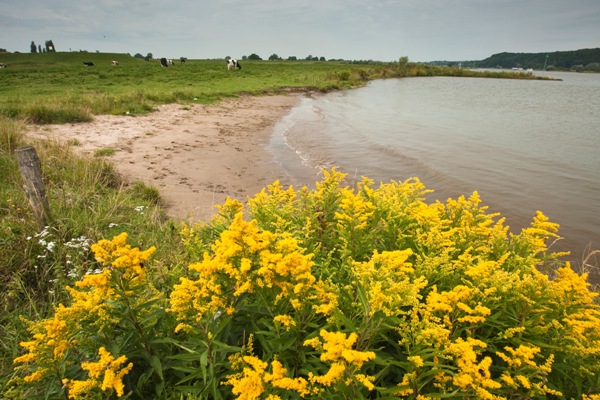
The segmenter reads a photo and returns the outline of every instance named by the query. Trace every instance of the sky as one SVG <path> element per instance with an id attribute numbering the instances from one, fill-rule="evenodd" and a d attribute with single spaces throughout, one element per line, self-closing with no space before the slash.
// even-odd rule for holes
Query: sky
<path id="1" fill-rule="evenodd" d="M 274 53 L 283 58 L 294 56 L 301 59 L 312 56 L 330 59 L 396 61 L 403 56 L 414 62 L 481 60 L 500 52 L 532 53 L 573 50 L 600 47 L 600 0 L 243 0 L 0 0 L 0 47 L 12 52 L 29 52 L 32 41 L 43 46 L 46 40 L 52 40 L 57 51 L 77 51 L 151 54 L 155 57 L 203 59 L 232 57 L 238 59 L 255 53 L 265 60 Z"/>

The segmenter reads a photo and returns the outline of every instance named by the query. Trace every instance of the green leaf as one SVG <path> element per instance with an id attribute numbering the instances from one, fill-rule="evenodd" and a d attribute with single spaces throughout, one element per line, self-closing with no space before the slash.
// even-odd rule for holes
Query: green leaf
<path id="1" fill-rule="evenodd" d="M 162 365 L 161 361 L 158 356 L 154 355 L 150 358 L 150 363 L 152 367 L 156 372 L 161 380 L 162 381 L 164 381 L 164 379 L 162 371 Z"/>
<path id="2" fill-rule="evenodd" d="M 204 367 L 206 367 L 208 363 L 208 350 L 201 353 L 200 358 L 200 365 Z"/>

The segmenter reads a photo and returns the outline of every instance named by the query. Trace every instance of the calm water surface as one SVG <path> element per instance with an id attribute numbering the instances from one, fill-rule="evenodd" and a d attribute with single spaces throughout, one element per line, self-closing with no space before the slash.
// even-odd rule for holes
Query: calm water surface
<path id="1" fill-rule="evenodd" d="M 563 80 L 559 81 L 526 81 L 493 79 L 436 77 L 380 80 L 370 83 L 367 87 L 303 99 L 277 126 L 269 147 L 294 184 L 310 184 L 319 178 L 320 167 L 335 167 L 357 181 L 364 175 L 378 182 L 401 181 L 417 176 L 433 193 L 428 200 L 454 198 L 477 191 L 490 212 L 499 212 L 506 217 L 506 224 L 515 232 L 530 224 L 537 209 L 543 211 L 551 220 L 562 225 L 558 233 L 564 238 L 551 247 L 557 250 L 571 250 L 571 261 L 579 264 L 587 248 L 600 249 L 600 74 L 555 73 L 539 72 Z"/>

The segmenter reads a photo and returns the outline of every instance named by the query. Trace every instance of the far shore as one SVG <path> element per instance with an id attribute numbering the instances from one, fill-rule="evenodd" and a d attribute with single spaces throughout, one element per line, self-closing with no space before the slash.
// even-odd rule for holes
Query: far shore
<path id="1" fill-rule="evenodd" d="M 217 205 L 221 205 L 228 196 L 243 202 L 277 179 L 285 181 L 286 176 L 266 148 L 276 122 L 286 115 L 299 100 L 301 94 L 265 96 L 244 96 L 225 100 L 214 105 L 192 105 L 170 104 L 158 106 L 155 112 L 144 116 L 129 116 L 99 115 L 90 123 L 51 125 L 35 125 L 30 127 L 28 135 L 77 144 L 76 149 L 83 154 L 92 155 L 99 149 L 115 149 L 114 154 L 110 158 L 126 182 L 141 181 L 159 190 L 168 215 L 175 219 L 193 222 L 198 220 L 207 221 L 215 214 Z"/>

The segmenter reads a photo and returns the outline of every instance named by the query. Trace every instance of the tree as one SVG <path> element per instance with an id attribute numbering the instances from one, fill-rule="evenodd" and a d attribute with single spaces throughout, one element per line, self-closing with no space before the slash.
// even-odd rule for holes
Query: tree
<path id="1" fill-rule="evenodd" d="M 573 65 L 571 69 L 577 72 L 583 72 L 584 70 L 584 66 L 580 64 L 578 65 Z"/>
<path id="2" fill-rule="evenodd" d="M 41 53 L 43 52 L 42 49 L 41 45 L 42 44 L 38 45 L 38 52 Z"/>
<path id="3" fill-rule="evenodd" d="M 326 58 L 323 56 L 322 55 L 319 59 L 319 61 L 326 61 Z"/>
<path id="4" fill-rule="evenodd" d="M 31 53 L 37 53 L 37 47 L 33 40 L 30 45 L 31 51 L 30 49 Z"/>
<path id="5" fill-rule="evenodd" d="M 136 53 L 133 57 L 135 58 L 142 59 L 145 57 L 141 54 L 139 53 Z"/>
<path id="6" fill-rule="evenodd" d="M 153 59 L 153 55 L 152 53 L 148 53 L 144 58 L 145 61 L 149 61 Z"/>
<path id="7" fill-rule="evenodd" d="M 297 59 L 297 57 L 295 56 L 291 56 L 287 58 L 287 60 L 292 61 L 296 61 Z"/>
<path id="8" fill-rule="evenodd" d="M 248 55 L 248 60 L 262 60 L 262 58 L 256 54 L 254 53 L 252 53 L 249 57 Z"/>
<path id="9" fill-rule="evenodd" d="M 280 57 L 275 53 L 271 55 L 268 59 L 268 60 L 272 61 L 277 60 L 281 60 L 281 57 Z"/>

